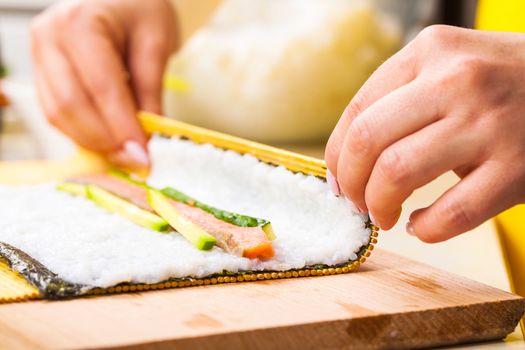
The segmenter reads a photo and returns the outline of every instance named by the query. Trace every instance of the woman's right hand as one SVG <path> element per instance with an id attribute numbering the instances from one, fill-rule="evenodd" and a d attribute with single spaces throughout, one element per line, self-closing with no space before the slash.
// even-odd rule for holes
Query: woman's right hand
<path id="1" fill-rule="evenodd" d="M 161 113 L 161 91 L 162 77 L 167 60 L 179 43 L 175 12 L 168 0 L 135 1 L 131 0 L 73 0 L 59 3 L 35 18 L 31 30 L 35 80 L 40 101 L 48 121 L 83 147 L 103 154 L 116 163 L 136 167 L 143 167 L 149 164 L 146 148 L 147 139 L 136 118 L 137 109 Z"/>
<path id="2" fill-rule="evenodd" d="M 429 206 L 413 211 L 407 224 L 407 232 L 426 242 L 440 242 L 472 229 L 499 213 L 517 204 L 525 202 L 525 34 L 473 30 L 447 26 L 431 26 L 422 31 L 414 40 L 380 66 L 352 99 L 331 136 L 326 149 L 325 158 L 332 177 L 333 189 L 352 201 L 361 212 L 369 212 L 375 224 L 385 230 L 392 228 L 399 218 L 403 203 L 413 192 L 448 171 L 453 171 L 462 179 L 446 191 Z"/>

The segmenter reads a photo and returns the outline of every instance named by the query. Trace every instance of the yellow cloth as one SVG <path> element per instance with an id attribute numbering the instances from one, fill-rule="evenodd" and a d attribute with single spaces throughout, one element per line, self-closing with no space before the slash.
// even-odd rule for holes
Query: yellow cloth
<path id="1" fill-rule="evenodd" d="M 519 205 L 507 211 L 496 217 L 496 223 L 500 237 L 502 248 L 504 252 L 511 284 L 513 291 L 525 297 L 525 205 Z M 525 32 L 525 0 L 480 0 L 478 4 L 476 23 L 477 29 L 515 32 Z M 524 323 L 522 321 L 522 329 L 525 335 Z"/>
<path id="2" fill-rule="evenodd" d="M 476 28 L 484 30 L 491 30 L 515 32 L 525 32 L 525 1 L 521 0 L 480 0 L 478 4 L 476 23 Z"/>

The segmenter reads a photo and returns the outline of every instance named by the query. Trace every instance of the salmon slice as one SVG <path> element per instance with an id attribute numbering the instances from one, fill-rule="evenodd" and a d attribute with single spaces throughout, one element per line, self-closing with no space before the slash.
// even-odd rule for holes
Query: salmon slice
<path id="1" fill-rule="evenodd" d="M 180 214 L 216 238 L 218 246 L 231 254 L 248 258 L 265 260 L 270 259 L 275 255 L 273 245 L 261 226 L 251 227 L 244 227 L 235 225 L 219 219 L 213 215 L 197 207 L 171 199 L 169 199 L 170 203 L 177 209 Z M 86 185 L 95 185 L 124 199 L 147 211 L 154 213 L 153 209 L 148 202 L 147 187 L 116 176 L 100 174 L 75 177 L 68 181 Z"/>
<path id="2" fill-rule="evenodd" d="M 94 174 L 92 175 L 87 175 L 74 177 L 69 179 L 68 182 L 71 182 L 86 185 L 95 185 L 124 199 L 147 211 L 154 212 L 148 202 L 147 193 L 147 188 L 130 182 L 115 176 L 104 174 Z"/>

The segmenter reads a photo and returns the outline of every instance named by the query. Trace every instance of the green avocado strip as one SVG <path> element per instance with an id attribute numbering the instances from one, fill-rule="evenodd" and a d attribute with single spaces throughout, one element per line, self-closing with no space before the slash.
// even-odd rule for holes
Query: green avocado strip
<path id="1" fill-rule="evenodd" d="M 216 244 L 216 238 L 211 235 L 202 228 L 189 220 L 179 213 L 175 206 L 170 203 L 170 200 L 161 193 L 155 190 L 148 190 L 148 201 L 151 207 L 179 233 L 197 248 L 200 250 L 209 250 Z"/>
<path id="2" fill-rule="evenodd" d="M 177 190 L 170 187 L 166 187 L 159 192 L 170 198 L 188 205 L 197 207 L 215 216 L 216 218 L 240 227 L 261 227 L 270 240 L 274 240 L 276 237 L 271 226 L 271 223 L 267 220 L 244 215 L 231 212 L 213 207 L 198 201 L 191 197 Z"/>
<path id="3" fill-rule="evenodd" d="M 138 225 L 158 232 L 166 232 L 170 229 L 170 225 L 163 219 L 157 215 L 144 210 L 122 198 L 119 197 L 101 188 L 94 185 L 86 185 L 68 182 L 58 184 L 56 188 L 61 191 L 77 196 L 82 196 L 86 197 L 94 202 L 99 206 L 113 213 L 117 214 L 126 218 Z"/>
<path id="4" fill-rule="evenodd" d="M 261 227 L 262 229 L 270 240 L 274 240 L 276 236 L 271 225 L 270 221 L 263 219 L 253 217 L 235 213 L 210 206 L 195 199 L 171 187 L 167 187 L 159 191 L 169 198 L 188 205 L 197 207 L 213 215 L 218 219 L 240 227 Z M 110 175 L 123 179 L 136 185 L 150 189 L 153 189 L 144 182 L 136 179 L 129 175 L 121 171 L 115 170 L 110 171 Z"/>
<path id="5" fill-rule="evenodd" d="M 110 171 L 109 169 L 108 175 L 119 178 L 119 179 L 124 180 L 138 186 L 148 189 L 155 189 L 146 184 L 148 183 L 141 180 L 135 178 L 129 174 L 120 170 L 115 169 L 111 169 Z"/>
<path id="6" fill-rule="evenodd" d="M 218 219 L 240 227 L 260 227 L 265 233 L 269 240 L 274 240 L 276 236 L 270 221 L 263 219 L 240 214 L 231 212 L 207 205 L 171 187 L 167 187 L 159 191 L 164 195 L 169 198 L 185 204 L 199 208 L 213 215 Z M 108 174 L 149 190 L 156 190 L 144 182 L 135 178 L 124 172 L 117 170 L 110 170 Z M 74 195 L 81 195 L 86 196 L 86 186 L 79 184 L 68 182 L 57 185 L 58 190 L 70 193 Z"/>
<path id="7" fill-rule="evenodd" d="M 136 224 L 155 231 L 162 232 L 168 231 L 170 227 L 169 223 L 159 216 L 148 211 L 144 210 L 133 204 L 99 187 L 91 185 L 87 185 L 87 196 L 98 205 L 113 213 L 118 214 L 130 220 Z"/>
<path id="8" fill-rule="evenodd" d="M 65 182 L 57 185 L 56 188 L 61 191 L 66 192 L 73 195 L 79 196 L 83 196 L 87 197 L 87 187 L 86 185 L 69 182 Z"/>

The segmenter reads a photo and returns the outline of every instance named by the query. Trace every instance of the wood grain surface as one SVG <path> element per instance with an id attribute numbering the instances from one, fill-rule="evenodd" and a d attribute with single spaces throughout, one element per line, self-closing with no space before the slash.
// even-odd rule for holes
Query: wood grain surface
<path id="1" fill-rule="evenodd" d="M 0 347 L 8 349 L 46 349 L 53 348 L 76 349 L 177 349 L 181 348 L 218 349 L 248 348 L 252 349 L 389 348 L 423 347 L 498 339 L 513 331 L 525 307 L 524 300 L 514 295 L 378 249 L 358 272 L 342 275 L 198 287 L 62 301 L 38 301 L 0 305 Z"/>

